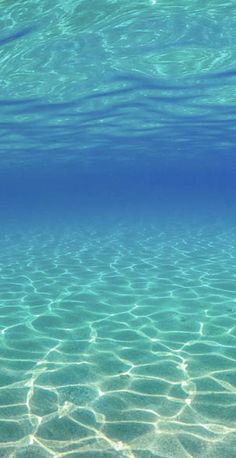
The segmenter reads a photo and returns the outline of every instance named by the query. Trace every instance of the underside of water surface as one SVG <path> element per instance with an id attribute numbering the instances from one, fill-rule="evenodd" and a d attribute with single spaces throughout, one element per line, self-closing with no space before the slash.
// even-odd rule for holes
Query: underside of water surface
<path id="1" fill-rule="evenodd" d="M 236 458 L 236 158 L 236 9 L 233 1 L 164 0 L 40 0 L 0 0 L 0 458 Z"/>

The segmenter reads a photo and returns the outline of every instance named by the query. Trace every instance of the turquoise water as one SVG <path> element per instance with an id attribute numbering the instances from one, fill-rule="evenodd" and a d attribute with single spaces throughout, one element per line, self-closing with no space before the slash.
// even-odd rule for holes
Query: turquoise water
<path id="1" fill-rule="evenodd" d="M 233 1 L 136 0 L 40 0 L 1 1 L 0 6 L 0 458 L 236 458 L 236 181 L 235 177 L 236 113 L 236 9 Z"/>
<path id="2" fill-rule="evenodd" d="M 231 231 L 223 232 L 221 227 L 180 227 L 172 230 L 156 226 L 138 227 L 128 226 L 109 229 L 104 234 L 91 228 L 80 230 L 67 229 L 59 232 L 34 230 L 3 234 L 1 252 L 1 375 L 0 379 L 1 425 L 1 457 L 140 457 L 235 457 L 236 437 L 235 413 L 236 397 L 235 336 L 236 323 L 235 290 L 235 233 Z"/>
<path id="3" fill-rule="evenodd" d="M 180 160 L 197 162 L 220 161 L 219 157 L 231 158 L 235 143 L 235 110 L 236 22 L 234 1 L 210 0 L 204 3 L 198 0 L 166 0 L 86 0 L 59 0 L 49 1 L 25 0 L 11 2 L 0 0 L 0 27 L 1 91 L 0 95 L 1 135 L 1 161 L 3 165 L 31 165 L 48 167 L 52 164 L 56 167 L 62 164 L 87 164 L 94 169 L 96 161 L 125 163 L 139 160 L 143 162 L 162 159 L 169 161 Z"/>

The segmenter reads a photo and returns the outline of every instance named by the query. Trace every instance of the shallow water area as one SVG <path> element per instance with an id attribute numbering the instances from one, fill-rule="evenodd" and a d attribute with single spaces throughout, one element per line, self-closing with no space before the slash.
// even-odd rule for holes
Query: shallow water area
<path id="1" fill-rule="evenodd" d="M 218 228 L 192 226 L 163 231 L 158 225 L 130 227 L 120 225 L 101 232 L 80 227 L 57 232 L 32 229 L 24 232 L 9 232 L 1 237 L 1 318 L 0 375 L 1 457 L 129 457 L 141 458 L 174 457 L 233 457 L 236 444 L 235 406 L 236 398 L 235 338 L 236 322 L 235 287 L 235 238 L 233 227 L 223 231 Z"/>

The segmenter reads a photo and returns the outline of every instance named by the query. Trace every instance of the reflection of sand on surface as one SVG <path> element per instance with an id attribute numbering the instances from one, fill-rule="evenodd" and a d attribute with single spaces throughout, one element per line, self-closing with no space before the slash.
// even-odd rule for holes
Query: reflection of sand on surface
<path id="1" fill-rule="evenodd" d="M 22 234 L 20 243 L 13 237 L 1 246 L 0 299 L 0 359 L 0 405 L 1 457 L 62 457 L 105 458 L 210 457 L 235 456 L 236 438 L 236 391 L 235 344 L 236 334 L 235 281 L 234 274 L 235 262 L 232 233 L 208 234 L 207 229 L 201 233 L 169 234 L 159 233 L 154 230 L 140 231 L 131 237 L 122 230 L 101 236 L 71 232 L 62 237 L 38 233 Z"/>

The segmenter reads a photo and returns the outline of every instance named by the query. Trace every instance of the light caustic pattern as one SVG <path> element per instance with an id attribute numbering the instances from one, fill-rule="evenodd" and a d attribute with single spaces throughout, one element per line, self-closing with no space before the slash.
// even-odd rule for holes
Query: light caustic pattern
<path id="1" fill-rule="evenodd" d="M 154 228 L 132 231 L 120 229 L 102 234 L 91 231 L 68 231 L 61 234 L 34 232 L 2 236 L 0 280 L 1 284 L 0 337 L 0 416 L 1 458 L 25 457 L 146 458 L 235 457 L 236 437 L 236 323 L 235 242 L 232 232 L 219 233 L 207 230 L 185 230 L 170 234 Z"/>

